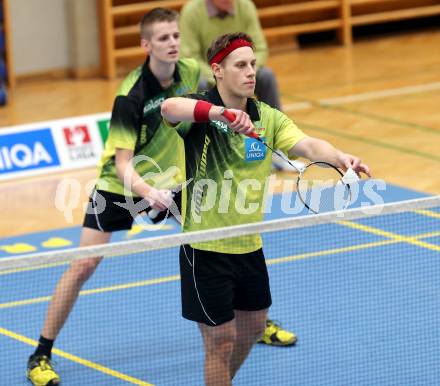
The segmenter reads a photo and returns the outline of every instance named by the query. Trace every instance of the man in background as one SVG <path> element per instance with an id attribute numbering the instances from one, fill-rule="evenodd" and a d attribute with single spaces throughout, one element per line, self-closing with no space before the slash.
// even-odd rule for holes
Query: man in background
<path id="1" fill-rule="evenodd" d="M 265 65 L 268 54 L 268 47 L 262 30 L 254 3 L 250 0 L 189 0 L 181 10 L 180 24 L 181 36 L 181 57 L 194 57 L 201 65 L 201 81 L 199 85 L 199 90 L 211 88 L 215 83 L 211 69 L 206 59 L 206 52 L 213 40 L 226 33 L 245 32 L 253 39 L 257 61 L 257 68 L 255 93 L 258 99 L 281 111 L 281 107 L 278 85 L 274 73 Z"/>

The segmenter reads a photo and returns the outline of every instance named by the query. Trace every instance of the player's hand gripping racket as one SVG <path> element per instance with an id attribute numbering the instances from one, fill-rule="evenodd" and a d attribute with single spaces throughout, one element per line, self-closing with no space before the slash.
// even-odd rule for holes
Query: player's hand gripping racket
<path id="1" fill-rule="evenodd" d="M 162 211 L 149 207 L 147 210 L 147 215 L 154 224 L 156 224 L 159 222 L 164 221 L 167 217 L 171 217 L 175 219 L 179 223 L 181 223 L 180 213 L 181 209 L 181 187 L 170 191 L 171 197 L 173 200 L 171 207 Z"/>
<path id="2" fill-rule="evenodd" d="M 298 197 L 307 209 L 314 213 L 318 213 L 326 211 L 341 210 L 346 209 L 352 200 L 352 188 L 349 186 L 360 179 L 352 169 L 348 169 L 345 174 L 335 166 L 330 163 L 323 161 L 317 161 L 311 162 L 302 168 L 299 168 L 281 153 L 270 146 L 256 133 L 252 132 L 248 136 L 255 139 L 279 156 L 291 166 L 298 171 L 298 176 L 296 182 Z M 224 110 L 223 114 L 231 123 L 236 119 L 235 114 L 228 110 Z"/>

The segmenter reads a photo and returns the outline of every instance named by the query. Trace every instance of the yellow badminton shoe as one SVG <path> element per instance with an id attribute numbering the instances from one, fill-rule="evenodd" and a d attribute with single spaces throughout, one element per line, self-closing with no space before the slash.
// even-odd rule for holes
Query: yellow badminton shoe
<path id="1" fill-rule="evenodd" d="M 263 335 L 258 341 L 258 343 L 263 343 L 268 345 L 279 346 L 290 346 L 296 343 L 297 339 L 296 335 L 292 332 L 282 329 L 280 324 L 272 320 L 267 319 L 266 323 L 266 327 Z"/>
<path id="2" fill-rule="evenodd" d="M 54 369 L 51 361 L 48 357 L 43 355 L 44 356 L 30 356 L 28 364 L 27 376 L 30 382 L 35 386 L 55 386 L 60 384 L 60 379 L 58 375 Z"/>

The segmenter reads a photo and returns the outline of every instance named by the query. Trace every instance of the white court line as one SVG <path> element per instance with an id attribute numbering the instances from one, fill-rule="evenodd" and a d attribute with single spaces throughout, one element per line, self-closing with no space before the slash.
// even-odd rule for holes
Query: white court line
<path id="1" fill-rule="evenodd" d="M 283 105 L 283 111 L 290 111 L 305 110 L 311 108 L 315 105 L 326 106 L 338 105 L 339 104 L 355 102 L 378 99 L 387 97 L 404 95 L 424 92 L 434 90 L 440 90 L 440 82 L 433 82 L 435 83 L 424 84 L 399 88 L 355 94 L 345 96 L 322 99 L 314 103 L 305 101 Z"/>

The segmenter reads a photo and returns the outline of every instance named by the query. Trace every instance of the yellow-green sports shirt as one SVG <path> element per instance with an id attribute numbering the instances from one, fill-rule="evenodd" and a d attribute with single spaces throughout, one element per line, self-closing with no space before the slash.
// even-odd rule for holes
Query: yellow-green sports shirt
<path id="1" fill-rule="evenodd" d="M 146 182 L 157 188 L 170 188 L 182 182 L 185 177 L 185 158 L 183 141 L 175 130 L 164 124 L 160 111 L 161 103 L 167 98 L 196 92 L 200 74 L 199 64 L 193 59 L 182 59 L 177 62 L 175 71 L 173 75 L 174 81 L 169 88 L 163 89 L 149 68 L 149 59 L 144 64 L 131 72 L 122 82 L 116 96 L 111 116 L 109 133 L 99 166 L 99 178 L 96 185 L 96 189 L 129 196 L 134 194 L 124 188 L 123 181 L 117 176 L 115 162 L 115 153 L 117 148 L 133 150 L 135 169 Z"/>
<path id="2" fill-rule="evenodd" d="M 257 140 L 234 132 L 222 122 L 213 121 L 206 123 L 194 123 L 190 126 L 178 124 L 175 128 L 184 139 L 185 146 L 187 179 L 192 179 L 187 188 L 187 197 L 183 228 L 185 232 L 202 230 L 262 221 L 264 213 L 264 201 L 267 179 L 270 175 L 272 161 L 271 152 Z M 306 136 L 286 115 L 264 103 L 250 98 L 247 101 L 247 111 L 258 133 L 269 146 L 287 153 L 291 148 Z M 252 252 L 262 247 L 262 241 L 259 234 L 199 243 L 190 243 L 193 248 L 223 253 L 240 254 Z M 206 100 L 216 105 L 224 105 L 217 89 L 213 88 L 209 92 L 187 96 L 190 98 Z"/>

